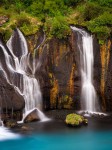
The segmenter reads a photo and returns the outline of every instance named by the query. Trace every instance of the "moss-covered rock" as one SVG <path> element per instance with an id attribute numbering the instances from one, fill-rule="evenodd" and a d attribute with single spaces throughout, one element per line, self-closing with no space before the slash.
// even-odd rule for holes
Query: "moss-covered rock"
<path id="1" fill-rule="evenodd" d="M 88 124 L 88 120 L 83 117 L 83 116 L 73 113 L 72 114 L 68 114 L 66 117 L 65 123 L 70 126 L 74 126 L 73 127 L 82 125 L 83 124 Z"/>
<path id="2" fill-rule="evenodd" d="M 16 121 L 12 119 L 13 120 L 4 120 L 3 123 L 5 127 L 12 128 L 19 126 L 18 125 Z"/>

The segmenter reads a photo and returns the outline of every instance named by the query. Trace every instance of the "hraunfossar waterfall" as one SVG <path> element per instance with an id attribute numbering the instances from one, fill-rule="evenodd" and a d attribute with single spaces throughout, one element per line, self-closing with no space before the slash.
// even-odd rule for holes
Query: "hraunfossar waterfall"
<path id="1" fill-rule="evenodd" d="M 91 35 L 82 29 L 77 28 L 75 27 L 71 27 L 74 32 L 77 32 L 78 36 L 78 40 L 77 44 L 80 54 L 80 64 L 81 80 L 81 109 L 85 111 L 91 112 L 92 113 L 98 111 L 98 101 L 97 96 L 93 83 L 93 68 L 94 62 L 93 45 L 93 39 L 92 35 Z"/>
<path id="2" fill-rule="evenodd" d="M 8 41 L 7 43 L 7 47 L 6 49 L 2 43 L 0 43 L 0 47 L 2 48 L 2 52 L 4 56 L 4 60 L 0 62 L 0 67 L 3 72 L 8 83 L 14 87 L 16 91 L 24 97 L 25 103 L 25 110 L 23 120 L 25 117 L 25 116 L 35 108 L 37 109 L 37 112 L 41 120 L 46 120 L 47 118 L 40 110 L 42 107 L 42 97 L 39 83 L 35 77 L 35 70 L 36 66 L 38 66 L 38 63 L 37 64 L 34 64 L 34 59 L 33 61 L 33 66 L 31 69 L 30 55 L 29 57 L 30 53 L 29 54 L 28 49 L 26 41 L 23 35 L 19 29 L 16 29 L 11 37 Z M 30 65 L 31 73 L 31 74 L 28 73 L 28 69 Z M 19 54 L 17 51 L 16 46 L 19 46 Z M 7 67 L 7 71 L 6 69 L 5 67 Z M 13 107 L 12 105 L 12 109 L 13 111 Z M 39 64 L 40 62 L 38 60 Z M 5 64 L 5 65 L 3 64 L 4 62 Z M 9 50 L 9 54 L 8 52 Z M 34 58 L 35 59 L 35 56 Z"/>
<path id="3" fill-rule="evenodd" d="M 112 138 L 112 126 L 111 128 L 112 121 L 110 111 L 107 116 L 100 108 L 102 104 L 99 87 L 100 82 L 97 83 L 96 75 L 98 78 L 97 72 L 95 72 L 95 62 L 97 58 L 95 52 L 94 39 L 91 33 L 81 28 L 73 26 L 70 26 L 71 32 L 71 37 L 67 40 L 65 45 L 56 39 L 49 41 L 45 36 L 45 32 L 39 33 L 38 39 L 31 37 L 25 37 L 23 33 L 17 27 L 13 32 L 11 36 L 7 42 L 4 42 L 3 38 L 0 39 L 0 126 L 0 147 L 11 150 L 15 149 L 18 150 L 22 150 L 26 149 L 31 150 L 39 149 L 43 150 L 58 149 L 63 150 L 88 149 L 88 144 L 95 149 L 102 150 L 105 146 L 104 142 L 100 144 L 99 138 L 103 142 L 107 137 L 107 142 L 110 142 L 106 148 L 111 150 L 112 146 L 111 142 Z M 36 40 L 34 48 L 31 43 L 31 42 Z M 33 48 L 33 53 L 31 50 L 31 45 Z"/>
<path id="4" fill-rule="evenodd" d="M 0 0 L 0 150 L 112 150 L 112 0 Z"/>

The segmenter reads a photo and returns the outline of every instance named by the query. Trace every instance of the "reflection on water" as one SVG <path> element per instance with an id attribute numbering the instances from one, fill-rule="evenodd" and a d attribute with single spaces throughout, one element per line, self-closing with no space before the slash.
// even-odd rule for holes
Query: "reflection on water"
<path id="1" fill-rule="evenodd" d="M 111 132 L 107 131 L 103 132 L 94 132 L 90 131 L 86 132 L 74 132 L 76 131 L 75 129 L 72 133 L 60 134 L 57 133 L 53 134 L 41 134 L 24 137 L 14 140 L 9 140 L 0 142 L 0 149 L 3 150 L 112 150 L 112 130 Z"/>

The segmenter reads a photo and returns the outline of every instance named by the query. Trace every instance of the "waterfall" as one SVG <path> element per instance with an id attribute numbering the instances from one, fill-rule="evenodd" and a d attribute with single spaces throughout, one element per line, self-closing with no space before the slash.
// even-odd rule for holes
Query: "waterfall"
<path id="1" fill-rule="evenodd" d="M 2 64 L 2 62 L 0 62 L 0 68 L 4 73 L 8 83 L 12 85 L 21 95 L 23 95 L 25 102 L 25 108 L 23 118 L 25 118 L 25 116 L 35 108 L 36 108 L 38 112 L 41 112 L 40 119 L 43 121 L 43 120 L 47 120 L 47 118 L 41 111 L 42 103 L 42 96 L 39 83 L 35 76 L 35 72 L 38 67 L 37 66 L 41 67 L 40 62 L 40 60 L 39 59 L 36 65 L 35 57 L 32 57 L 32 60 L 33 59 L 31 63 L 30 56 L 32 55 L 28 52 L 28 48 L 27 43 L 23 35 L 19 29 L 16 29 L 11 37 L 8 41 L 7 44 L 7 48 L 1 43 L 0 42 L 0 47 L 2 48 L 5 58 L 5 65 Z M 33 61 L 33 65 L 30 64 L 32 63 Z"/>
<path id="2" fill-rule="evenodd" d="M 72 30 L 77 33 L 78 38 L 77 45 L 78 49 L 80 53 L 80 63 L 81 79 L 81 109 L 85 111 L 92 112 L 96 112 L 97 110 L 96 106 L 98 106 L 97 101 L 97 97 L 95 89 L 93 83 L 93 67 L 94 63 L 93 46 L 93 39 L 92 35 L 91 35 L 85 31 L 81 29 L 75 27 L 71 27 Z"/>

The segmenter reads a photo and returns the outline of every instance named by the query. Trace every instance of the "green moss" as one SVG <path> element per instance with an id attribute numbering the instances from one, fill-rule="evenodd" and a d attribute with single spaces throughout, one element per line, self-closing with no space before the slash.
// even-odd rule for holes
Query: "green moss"
<path id="1" fill-rule="evenodd" d="M 110 36 L 110 34 L 112 31 L 111 27 L 112 21 L 112 15 L 108 12 L 104 12 L 103 14 L 93 20 L 92 19 L 89 23 L 88 21 L 88 29 L 90 30 L 94 33 L 96 33 L 99 39 L 102 38 L 100 39 L 105 39 Z"/>
<path id="2" fill-rule="evenodd" d="M 75 113 L 71 114 L 68 114 L 66 117 L 66 121 L 65 119 L 66 124 L 74 126 L 77 126 L 82 124 L 84 120 L 83 116 L 75 114 Z"/>
<path id="3" fill-rule="evenodd" d="M 33 25 L 29 24 L 31 25 L 23 24 L 21 28 L 20 26 L 20 29 L 26 36 L 34 34 L 38 31 L 39 27 L 35 25 Z"/>
<path id="4" fill-rule="evenodd" d="M 101 44 L 105 42 L 105 40 L 111 36 L 112 28 L 111 29 L 112 21 L 112 17 L 111 12 L 112 14 L 112 10 L 111 8 L 104 5 L 99 5 L 101 4 L 96 2 L 98 1 L 92 0 L 88 0 L 87 2 L 83 2 L 82 5 L 78 5 L 76 9 L 74 11 L 74 17 L 75 15 L 74 19 L 72 16 L 69 22 L 76 23 L 74 24 L 79 25 L 85 27 L 90 31 L 96 35 L 99 40 L 100 45 Z"/>
<path id="5" fill-rule="evenodd" d="M 66 20 L 66 17 L 64 17 L 60 15 L 52 18 L 49 18 L 47 19 L 45 24 L 44 29 L 48 36 L 55 37 L 56 37 L 60 39 L 65 38 L 69 35 L 70 35 L 70 29 L 69 25 Z"/>
<path id="6" fill-rule="evenodd" d="M 9 21 L 2 25 L 2 27 L 0 27 L 0 34 L 1 32 L 3 36 L 6 41 L 8 40 L 14 29 L 18 27 L 23 32 L 25 36 L 31 35 L 36 33 L 39 29 L 42 24 L 38 19 L 39 18 L 34 17 L 29 14 L 25 12 L 21 12 L 19 15 L 15 10 L 12 10 L 12 7 L 7 10 L 4 9 L 6 8 L 1 8 L 0 11 L 0 15 L 3 16 L 5 15 L 6 16 L 9 18 Z M 11 13 L 8 12 L 12 11 L 11 12 Z"/>

